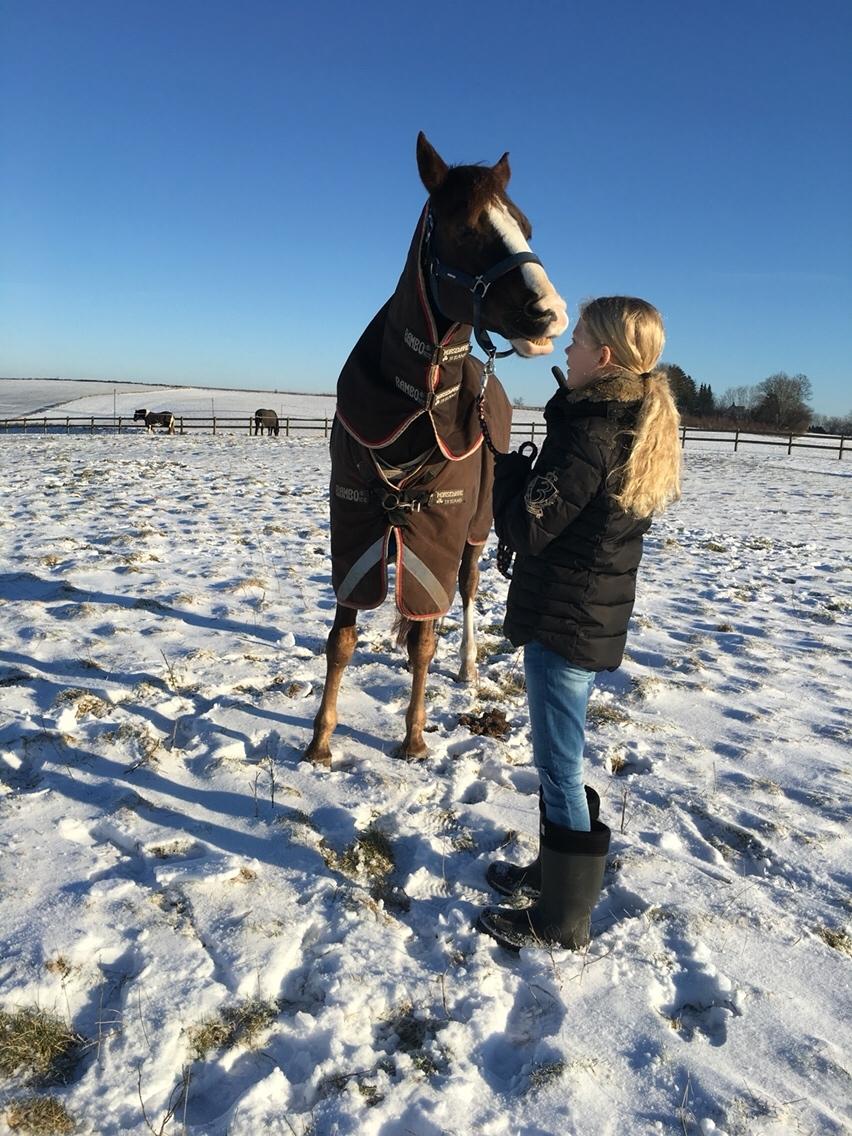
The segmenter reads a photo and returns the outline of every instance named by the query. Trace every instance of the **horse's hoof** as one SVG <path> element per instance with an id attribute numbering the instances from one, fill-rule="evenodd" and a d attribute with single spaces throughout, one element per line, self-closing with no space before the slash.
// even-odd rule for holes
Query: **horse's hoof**
<path id="1" fill-rule="evenodd" d="M 470 667 L 463 667 L 456 676 L 456 681 L 461 684 L 469 686 L 477 685 L 478 675 L 475 665 Z"/>
<path id="2" fill-rule="evenodd" d="M 393 751 L 392 756 L 395 758 L 411 762 L 427 760 L 429 754 L 429 748 L 424 744 L 417 746 L 412 746 L 403 742 Z"/>
<path id="3" fill-rule="evenodd" d="M 304 753 L 303 760 L 317 767 L 317 768 L 330 770 L 332 765 L 331 753 L 329 747 L 316 747 L 312 745 Z"/>

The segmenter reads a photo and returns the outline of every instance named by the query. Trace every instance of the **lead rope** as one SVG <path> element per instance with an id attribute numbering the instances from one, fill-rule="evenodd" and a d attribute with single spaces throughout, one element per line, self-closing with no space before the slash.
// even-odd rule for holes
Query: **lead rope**
<path id="1" fill-rule="evenodd" d="M 489 351 L 483 374 L 480 392 L 477 401 L 477 411 L 484 442 L 488 449 L 494 457 L 500 456 L 501 452 L 494 445 L 484 413 L 484 403 L 486 390 L 489 379 L 494 373 L 494 359 L 496 352 Z M 512 579 L 512 565 L 514 557 L 514 550 L 504 541 L 498 540 L 496 563 L 499 573 L 507 579 Z M 523 443 L 522 450 L 528 448 L 530 452 L 530 461 L 534 461 L 538 449 L 533 442 Z"/>

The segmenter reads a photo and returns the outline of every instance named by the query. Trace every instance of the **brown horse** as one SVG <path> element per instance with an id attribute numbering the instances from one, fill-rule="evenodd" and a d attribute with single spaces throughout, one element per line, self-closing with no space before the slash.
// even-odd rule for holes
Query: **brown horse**
<path id="1" fill-rule="evenodd" d="M 464 606 L 460 681 L 476 681 L 476 647 L 473 631 L 473 604 L 479 581 L 478 559 L 491 527 L 492 455 L 483 443 L 483 423 L 497 448 L 507 449 L 512 410 L 493 373 L 494 348 L 488 330 L 506 337 L 520 356 L 552 352 L 552 339 L 567 329 L 567 310 L 529 246 L 530 223 L 505 193 L 510 173 L 507 153 L 493 166 L 448 166 L 421 133 L 417 142 L 417 167 L 429 198 L 418 223 L 397 289 L 363 333 L 339 376 L 336 413 L 331 436 L 331 533 L 332 579 L 338 605 L 326 648 L 327 678 L 306 759 L 324 767 L 331 765 L 330 739 L 337 722 L 337 702 L 341 677 L 355 650 L 357 610 L 377 607 L 386 597 L 389 559 L 395 562 L 395 599 L 401 618 L 400 641 L 407 645 L 413 685 L 399 756 L 421 759 L 428 751 L 424 742 L 426 674 L 435 650 L 435 622 L 450 608 L 457 579 Z M 485 367 L 470 355 L 471 331 L 489 359 Z"/>
<path id="2" fill-rule="evenodd" d="M 263 435 L 264 429 L 269 436 L 279 436 L 279 418 L 276 410 L 265 408 L 260 408 L 255 411 L 254 418 L 255 427 L 254 432 L 255 435 L 259 434 Z"/>

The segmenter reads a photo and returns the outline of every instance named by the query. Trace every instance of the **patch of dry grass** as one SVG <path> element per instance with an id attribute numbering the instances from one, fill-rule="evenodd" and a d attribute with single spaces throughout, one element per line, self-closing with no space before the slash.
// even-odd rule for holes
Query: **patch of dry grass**
<path id="1" fill-rule="evenodd" d="M 372 882 L 383 882 L 395 869 L 395 859 L 392 846 L 387 836 L 372 824 L 339 856 L 330 849 L 325 850 L 324 855 L 328 854 L 327 863 L 352 879 L 361 879 L 366 878 Z"/>
<path id="2" fill-rule="evenodd" d="M 852 937 L 844 931 L 827 927 L 817 928 L 817 933 L 824 942 L 833 949 L 837 950 L 848 955 L 852 955 Z"/>
<path id="3" fill-rule="evenodd" d="M 188 1035 L 194 1058 L 203 1061 L 211 1051 L 232 1048 L 238 1045 L 251 1047 L 258 1036 L 272 1024 L 278 1015 L 278 1007 L 273 1003 L 255 997 L 224 1009 L 218 1017 L 207 1019 L 189 1029 Z"/>
<path id="4" fill-rule="evenodd" d="M 546 1088 L 563 1078 L 567 1069 L 566 1063 L 562 1060 L 549 1063 L 542 1063 L 534 1066 L 529 1074 L 526 1092 L 536 1092 Z"/>
<path id="5" fill-rule="evenodd" d="M 46 1096 L 30 1096 L 14 1101 L 6 1110 L 5 1119 L 8 1126 L 12 1131 L 37 1136 L 65 1136 L 74 1132 L 76 1124 L 64 1105 L 57 1098 Z"/>
<path id="6" fill-rule="evenodd" d="M 78 720 L 87 715 L 99 718 L 104 717 L 110 713 L 111 705 L 88 690 L 80 688 L 68 688 L 58 694 L 55 700 L 56 705 L 75 705 L 75 715 Z"/>
<path id="7" fill-rule="evenodd" d="M 20 1077 L 29 1082 L 65 1081 L 79 1055 L 85 1039 L 71 1029 L 58 1017 L 34 1006 L 10 1011 L 0 1010 L 0 1075 L 8 1077 Z"/>
<path id="8" fill-rule="evenodd" d="M 596 728 L 601 726 L 613 724 L 618 725 L 631 721 L 628 713 L 613 703 L 602 701 L 594 701 L 589 704 L 587 712 L 587 722 Z"/>
<path id="9" fill-rule="evenodd" d="M 73 967 L 64 956 L 59 955 L 54 958 L 47 960 L 44 965 L 47 971 L 64 979 L 72 972 Z"/>

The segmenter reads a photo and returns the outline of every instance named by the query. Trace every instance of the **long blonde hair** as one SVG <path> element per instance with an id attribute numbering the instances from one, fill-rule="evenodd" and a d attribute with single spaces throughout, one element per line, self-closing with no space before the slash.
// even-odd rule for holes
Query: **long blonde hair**
<path id="1" fill-rule="evenodd" d="M 661 313 L 649 303 L 634 297 L 615 296 L 592 300 L 581 308 L 580 317 L 588 334 L 598 346 L 609 346 L 613 358 L 612 374 L 625 373 L 643 378 L 645 390 L 628 459 L 619 471 L 620 489 L 612 496 L 622 509 L 640 517 L 647 517 L 662 510 L 681 496 L 680 485 L 681 452 L 678 433 L 679 415 L 671 393 L 666 373 L 655 368 L 664 347 L 665 335 Z"/>

